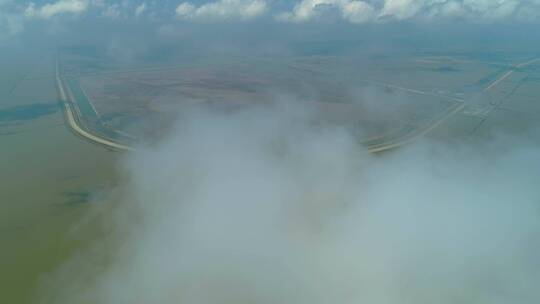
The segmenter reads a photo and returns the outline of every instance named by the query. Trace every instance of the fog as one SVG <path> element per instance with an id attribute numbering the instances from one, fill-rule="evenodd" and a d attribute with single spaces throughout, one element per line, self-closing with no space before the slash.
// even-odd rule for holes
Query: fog
<path id="1" fill-rule="evenodd" d="M 273 104 L 232 111 L 200 109 L 181 115 L 176 126 L 162 142 L 125 156 L 121 169 L 125 182 L 110 191 L 109 201 L 95 202 L 97 213 L 108 212 L 108 237 L 99 241 L 47 278 L 42 299 L 44 303 L 382 303 L 537 303 L 540 299 L 537 283 L 540 278 L 539 252 L 540 214 L 538 183 L 540 179 L 540 148 L 504 136 L 483 145 L 467 142 L 450 144 L 425 140 L 383 155 L 370 155 L 345 128 L 318 125 L 309 108 L 282 101 Z M 117 200 L 113 211 L 106 207 L 112 200 Z"/>

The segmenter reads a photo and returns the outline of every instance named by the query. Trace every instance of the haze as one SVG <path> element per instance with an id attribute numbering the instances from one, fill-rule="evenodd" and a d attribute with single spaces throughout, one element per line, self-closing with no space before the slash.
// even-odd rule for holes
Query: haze
<path id="1" fill-rule="evenodd" d="M 229 303 L 294 304 L 363 303 L 386 304 L 417 303 L 539 303 L 540 236 L 540 103 L 540 0 L 249 0 L 167 1 L 57 0 L 29 1 L 0 0 L 0 303 Z"/>

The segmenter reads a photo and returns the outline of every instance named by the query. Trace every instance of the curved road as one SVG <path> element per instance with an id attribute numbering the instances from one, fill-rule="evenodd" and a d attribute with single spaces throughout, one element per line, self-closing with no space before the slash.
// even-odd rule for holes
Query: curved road
<path id="1" fill-rule="evenodd" d="M 62 103 L 64 107 L 64 112 L 66 121 L 69 126 L 75 133 L 92 142 L 117 150 L 130 151 L 135 150 L 132 148 L 96 135 L 91 133 L 78 124 L 78 120 L 76 118 L 76 111 L 74 101 L 70 94 L 66 93 L 67 89 L 64 86 L 59 70 L 59 64 L 57 60 L 56 67 L 56 78 L 59 96 Z"/>
<path id="2" fill-rule="evenodd" d="M 75 100 L 69 92 L 68 88 L 64 87 L 64 83 L 60 74 L 58 60 L 56 66 L 56 78 L 60 99 L 64 107 L 65 119 L 70 128 L 77 134 L 90 141 L 115 150 L 128 151 L 136 150 L 134 148 L 115 142 L 92 133 L 79 124 L 79 117 L 77 111 Z M 450 108 L 444 115 L 432 121 L 429 125 L 419 128 L 400 137 L 388 140 L 388 141 L 370 145 L 367 146 L 367 150 L 372 153 L 378 153 L 397 148 L 404 145 L 429 132 L 438 126 L 447 119 L 464 108 L 464 103 L 460 100 L 455 100 L 459 102 L 455 106 Z M 398 87 L 393 88 L 404 89 L 419 94 L 429 94 L 425 92 Z"/>

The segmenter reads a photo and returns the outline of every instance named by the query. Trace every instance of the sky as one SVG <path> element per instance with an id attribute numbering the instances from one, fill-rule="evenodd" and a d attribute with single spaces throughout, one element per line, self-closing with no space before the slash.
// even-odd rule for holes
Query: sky
<path id="1" fill-rule="evenodd" d="M 243 0 L 191 1 L 170 0 L 156 1 L 126 0 L 117 1 L 107 0 L 0 0 L 0 43 L 3 47 L 32 52 L 38 51 L 54 53 L 58 47 L 89 44 L 119 50 L 114 56 L 118 59 L 139 60 L 160 46 L 170 49 L 192 49 L 205 54 L 210 51 L 263 52 L 294 52 L 293 45 L 302 42 L 323 44 L 331 37 L 333 45 L 338 46 L 342 43 L 364 43 L 377 50 L 417 51 L 422 48 L 461 49 L 466 45 L 476 49 L 498 49 L 515 47 L 521 51 L 525 47 L 537 49 L 538 43 L 536 27 L 540 21 L 540 0 L 313 0 Z"/>
<path id="2" fill-rule="evenodd" d="M 6 50 L 10 49 L 36 57 L 35 52 L 54 54 L 60 46 L 93 45 L 107 50 L 113 60 L 140 62 L 157 54 L 173 53 L 178 57 L 183 52 L 204 56 L 217 53 L 242 54 L 302 54 L 306 47 L 314 51 L 313 45 L 324 45 L 325 52 L 347 49 L 351 51 L 361 44 L 363 50 L 403 52 L 462 50 L 468 48 L 476 50 L 537 50 L 540 43 L 536 29 L 540 20 L 540 0 L 319 0 L 241 0 L 191 1 L 169 0 L 157 1 L 123 0 L 119 1 L 105 0 L 0 0 L 0 45 Z"/>
<path id="3" fill-rule="evenodd" d="M 474 24 L 489 24 L 512 23 L 536 24 L 540 18 L 540 0 L 534 0 L 228 0 L 206 1 L 178 1 L 174 0 L 156 1 L 124 0 L 120 1 L 100 0 L 60 0 L 52 1 L 0 0 L 0 27 L 3 38 L 15 36 L 36 25 L 48 27 L 54 26 L 65 31 L 71 24 L 90 19 L 96 22 L 107 19 L 126 22 L 145 21 L 161 24 L 180 22 L 211 23 L 234 22 L 252 22 L 256 20 L 264 20 L 277 23 L 296 24 L 312 24 L 328 22 L 343 22 L 357 25 L 398 23 L 405 21 L 412 21 L 424 24 L 452 22 L 462 22 Z"/>
<path id="4" fill-rule="evenodd" d="M 281 22 L 307 22 L 322 18 L 331 13 L 336 13 L 343 19 L 352 23 L 386 22 L 411 19 L 432 21 L 444 18 L 466 20 L 477 22 L 502 22 L 512 20 L 527 22 L 537 22 L 540 1 L 535 0 L 377 0 L 242 0 L 192 1 L 148 1 L 126 0 L 119 1 L 93 0 L 23 1 L 2 0 L 1 5 L 3 19 L 12 32 L 17 32 L 25 22 L 38 19 L 45 20 L 70 15 L 76 17 L 93 14 L 109 18 L 134 18 L 162 16 L 203 22 L 231 20 L 246 20 L 269 17 Z M 17 26 L 15 19 L 20 22 Z"/>

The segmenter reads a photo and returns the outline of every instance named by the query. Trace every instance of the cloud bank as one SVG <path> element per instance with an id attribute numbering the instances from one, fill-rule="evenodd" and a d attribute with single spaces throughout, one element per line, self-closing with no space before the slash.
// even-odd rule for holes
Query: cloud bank
<path id="1" fill-rule="evenodd" d="M 121 202 L 112 216 L 111 235 L 93 250 L 62 270 L 44 297 L 52 303 L 85 302 L 115 304 L 140 303 L 292 303 L 296 304 L 361 303 L 391 304 L 398 303 L 538 303 L 540 295 L 536 286 L 540 278 L 540 264 L 536 261 L 540 251 L 540 194 L 537 185 L 540 180 L 539 146 L 511 145 L 505 140 L 485 146 L 453 145 L 426 143 L 383 156 L 368 155 L 347 130 L 318 124 L 309 109 L 282 104 L 236 111 L 230 109 L 197 111 L 184 114 L 169 138 L 156 147 L 145 149 L 129 156 L 125 164 L 126 183 L 120 192 Z M 114 253 L 101 261 L 106 248 Z"/>
<path id="2" fill-rule="evenodd" d="M 135 16 L 138 17 L 140 16 L 146 11 L 147 7 L 146 3 L 142 3 L 138 5 L 135 10 Z"/>
<path id="3" fill-rule="evenodd" d="M 338 10 L 344 20 L 354 23 L 377 22 L 386 22 L 390 20 L 403 20 L 418 19 L 422 20 L 459 19 L 476 22 L 492 22 L 513 20 L 522 22 L 536 20 L 540 13 L 540 1 L 534 0 L 530 1 L 514 0 L 487 1 L 481 0 L 381 0 L 377 1 L 357 0 L 300 0 L 290 12 L 285 12 L 278 15 L 277 19 L 282 21 L 303 22 L 323 17 L 325 12 L 331 9 Z"/>
<path id="4" fill-rule="evenodd" d="M 31 18 L 37 18 L 48 19 L 58 15 L 65 14 L 80 14 L 86 11 L 89 5 L 87 0 L 59 0 L 52 3 L 48 3 L 38 7 L 35 3 L 31 2 L 26 8 L 24 13 L 26 17 Z"/>
<path id="5" fill-rule="evenodd" d="M 61 0 L 27 1 L 1 0 L 0 5 L 0 37 L 12 37 L 30 28 L 39 29 L 54 33 L 65 32 L 86 22 L 103 23 L 103 17 L 120 25 L 141 25 L 158 28 L 173 26 L 180 21 L 185 22 L 231 23 L 262 20 L 266 22 L 270 20 L 286 24 L 326 24 L 330 23 L 339 24 L 343 21 L 351 25 L 384 24 L 407 22 L 418 24 L 450 24 L 458 22 L 462 24 L 536 24 L 540 19 L 540 0 L 499 0 L 495 1 L 477 0 L 306 0 L 284 1 L 256 0 L 161 1 L 127 0 Z M 32 23 L 39 23 L 41 27 L 32 27 Z"/>
<path id="6" fill-rule="evenodd" d="M 220 0 L 215 2 L 211 2 L 198 6 L 195 5 L 189 2 L 184 2 L 177 6 L 175 11 L 178 18 L 196 20 L 224 20 L 236 18 L 242 20 L 252 19 L 261 15 L 267 10 L 267 3 L 263 0 Z"/>
<path id="7" fill-rule="evenodd" d="M 15 3 L 11 0 L 0 0 L 0 38 L 4 38 L 20 33 L 24 29 L 24 25 L 21 16 L 16 13 L 14 9 Z"/>
<path id="8" fill-rule="evenodd" d="M 168 2 L 160 5 L 152 5 L 152 13 L 159 15 L 164 18 L 174 17 L 185 20 L 200 21 L 217 21 L 248 20 L 267 15 L 275 17 L 278 21 L 298 23 L 324 19 L 336 13 L 344 20 L 354 24 L 375 23 L 409 20 L 436 22 L 447 20 L 462 20 L 475 23 L 486 23 L 511 21 L 516 22 L 536 22 L 540 16 L 540 0 L 499 0 L 495 1 L 475 0 L 300 0 L 288 2 L 287 5 L 273 1 L 263 0 L 217 0 L 197 2 L 175 2 L 173 9 Z M 65 0 L 57 0 L 39 5 L 33 2 L 24 3 L 25 8 L 22 14 L 29 18 L 48 19 L 64 14 L 79 15 L 86 12 L 91 8 L 102 11 L 102 15 L 110 16 L 113 9 L 117 15 L 137 17 L 151 8 L 143 1 Z M 2 2 L 13 2 L 8 0 Z"/>
<path id="9" fill-rule="evenodd" d="M 321 16 L 329 9 L 332 8 L 339 10 L 344 19 L 356 23 L 360 23 L 369 22 L 375 20 L 377 16 L 375 8 L 369 2 L 350 0 L 303 0 L 295 5 L 291 12 L 285 12 L 276 16 L 277 20 L 295 22 L 305 22 Z"/>

